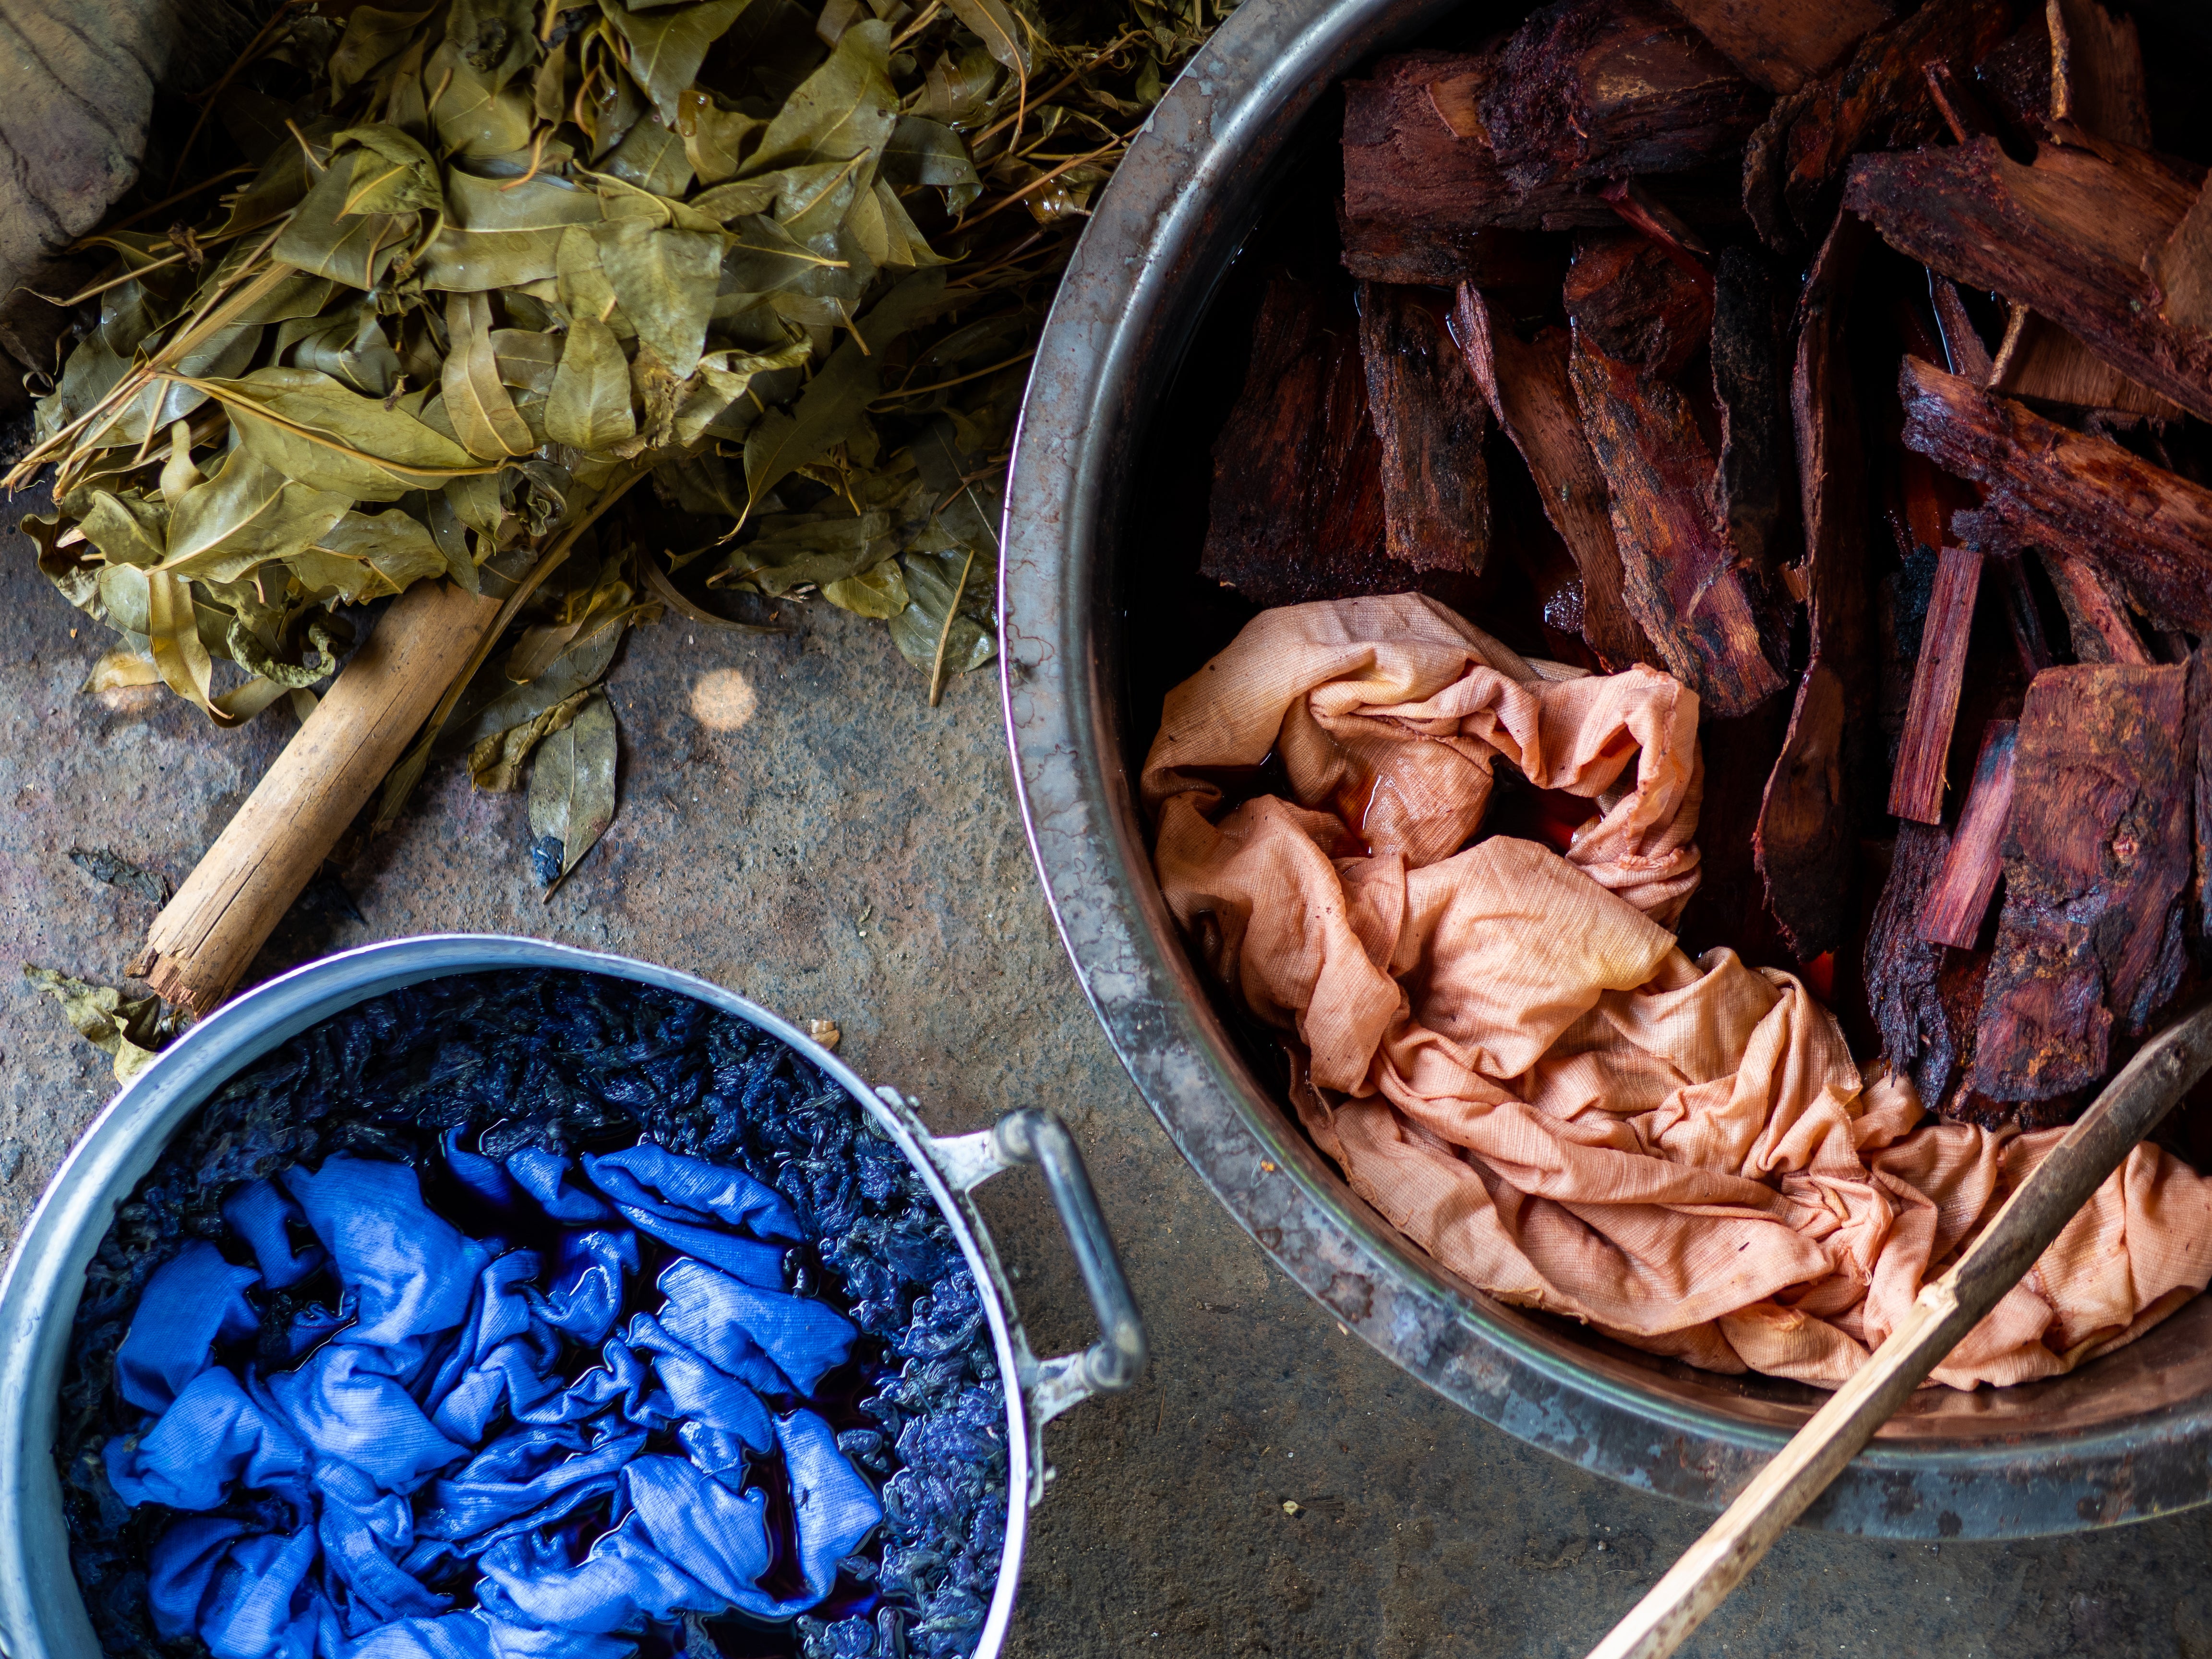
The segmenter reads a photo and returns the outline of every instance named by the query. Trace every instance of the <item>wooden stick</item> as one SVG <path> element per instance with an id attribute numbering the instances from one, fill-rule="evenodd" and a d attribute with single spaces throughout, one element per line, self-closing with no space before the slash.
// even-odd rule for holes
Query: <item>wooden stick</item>
<path id="1" fill-rule="evenodd" d="M 1955 835 L 1937 880 L 1923 902 L 1918 920 L 1919 937 L 1929 943 L 1972 950 L 1978 938 L 2002 870 L 2000 842 L 2011 805 L 2018 726 L 2014 720 L 1990 720 L 1985 727 L 1975 772 Z"/>
<path id="2" fill-rule="evenodd" d="M 417 583 L 396 600 L 150 928 L 146 946 L 127 970 L 195 1016 L 206 1014 L 228 996 L 284 913 L 321 865 L 477 644 L 501 605 L 496 599 L 472 595 L 441 581 Z"/>
<path id="3" fill-rule="evenodd" d="M 1946 763 L 1960 693 L 1982 564 L 1982 554 L 1964 547 L 1941 547 L 1888 803 L 1891 814 L 1923 823 L 1940 822 L 1946 781 Z"/>
<path id="4" fill-rule="evenodd" d="M 1674 1652 L 1932 1371 L 2014 1285 L 2138 1142 L 2212 1066 L 2212 1002 L 2182 1017 L 2140 1051 L 2014 1193 L 1952 1269 L 1923 1291 L 1892 1335 L 1759 1473 L 1716 1522 L 1590 1654 L 1589 1659 L 1660 1659 Z"/>

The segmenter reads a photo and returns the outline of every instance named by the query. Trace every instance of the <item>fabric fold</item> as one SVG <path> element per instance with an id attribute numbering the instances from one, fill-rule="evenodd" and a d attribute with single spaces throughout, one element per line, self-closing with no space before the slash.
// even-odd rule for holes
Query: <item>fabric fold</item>
<path id="1" fill-rule="evenodd" d="M 234 1265 L 215 1243 L 194 1240 L 152 1276 L 118 1354 L 118 1392 L 149 1415 L 102 1449 L 111 1485 L 123 1503 L 176 1510 L 149 1560 L 149 1609 L 163 1637 L 198 1636 L 220 1659 L 623 1659 L 649 1626 L 732 1611 L 782 1620 L 817 1605 L 884 1513 L 873 1490 L 840 1451 L 830 1423 L 799 1403 L 851 1354 L 859 1331 L 832 1307 L 784 1290 L 782 1253 L 805 1234 L 781 1194 L 748 1176 L 650 1145 L 577 1163 L 534 1148 L 496 1162 L 448 1141 L 448 1172 L 531 1249 L 471 1239 L 428 1206 L 414 1170 L 347 1155 L 241 1187 L 223 1205 L 234 1245 L 259 1265 Z M 264 1377 L 248 1356 L 270 1272 L 295 1297 L 327 1287 L 336 1305 L 301 1304 L 286 1332 L 319 1339 L 301 1364 Z M 714 1263 L 676 1255 L 656 1274 L 658 1305 L 613 1335 L 641 1255 L 629 1222 L 667 1248 L 690 1239 Z M 782 1597 L 759 1586 L 776 1559 L 765 1480 L 781 1486 L 803 1589 Z M 684 1455 L 647 1449 L 665 1434 Z"/>
<path id="2" fill-rule="evenodd" d="M 1565 678 L 1521 659 L 1427 599 L 1401 595 L 1271 611 L 1170 696 L 1141 782 L 1158 828 L 1154 862 L 1169 906 L 1207 969 L 1291 1050 L 1293 1108 L 1357 1194 L 1435 1259 L 1501 1299 L 1580 1318 L 1620 1339 L 1717 1370 L 1756 1370 L 1832 1386 L 1850 1375 L 2063 1131 L 2023 1135 L 1929 1122 L 1907 1080 L 1860 1073 L 1834 1020 L 1796 978 L 1717 949 L 1692 962 L 1668 931 L 1697 879 L 1695 697 L 1655 671 Z M 2141 1147 L 1935 1376 L 1954 1386 L 2021 1382 L 2063 1371 L 2136 1336 L 2212 1279 L 2212 1182 L 2156 1147 Z M 1480 830 L 1504 763 L 1536 786 L 1589 798 L 1592 813 L 1565 852 Z M 1291 799 L 1251 793 L 1262 778 L 1285 780 Z"/>

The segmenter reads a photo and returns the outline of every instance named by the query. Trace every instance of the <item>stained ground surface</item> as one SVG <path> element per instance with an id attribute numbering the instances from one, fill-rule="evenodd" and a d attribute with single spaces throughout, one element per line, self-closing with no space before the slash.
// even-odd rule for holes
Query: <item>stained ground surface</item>
<path id="1" fill-rule="evenodd" d="M 1011 1652 L 1031 1659 L 1161 1654 L 1403 1659 L 1448 1655 L 1579 1656 L 1702 1527 L 1699 1513 L 1585 1476 L 1457 1412 L 1357 1342 L 1273 1270 L 1176 1155 L 1102 1041 L 1052 932 L 1020 833 L 992 683 L 965 678 L 932 711 L 880 629 L 825 611 L 794 641 L 711 635 L 664 623 L 635 634 L 611 682 L 623 736 L 621 812 L 607 837 L 549 905 L 527 877 L 522 798 L 474 794 L 448 769 L 345 879 L 359 921 L 335 907 L 290 919 L 256 969 L 257 978 L 331 950 L 422 931 L 527 933 L 657 960 L 711 978 L 797 1018 L 835 1018 L 860 1071 L 917 1094 L 937 1127 L 970 1128 L 1018 1104 L 1051 1105 L 1078 1131 L 1149 1323 L 1155 1360 L 1136 1393 L 1079 1410 L 1048 1431 L 1056 1477 L 1037 1515 Z M 180 882 L 291 729 L 283 712 L 227 734 L 154 693 L 76 694 L 100 646 L 34 572 L 25 541 L 0 543 L 0 955 L 112 981 L 139 944 L 155 901 L 94 879 L 68 854 L 103 850 Z M 2212 1510 L 2097 1535 L 2004 1546 L 1898 1545 L 1793 1534 L 1692 1646 L 1698 1655 L 2212 1656 Z M 105 1060 L 69 1033 L 54 1004 L 17 985 L 0 991 L 0 1242 L 11 1243 L 44 1182 L 112 1088 Z M 1079 1295 L 1048 1208 L 1021 1174 L 1002 1177 L 988 1202 L 1042 1352 L 1088 1340 Z"/>

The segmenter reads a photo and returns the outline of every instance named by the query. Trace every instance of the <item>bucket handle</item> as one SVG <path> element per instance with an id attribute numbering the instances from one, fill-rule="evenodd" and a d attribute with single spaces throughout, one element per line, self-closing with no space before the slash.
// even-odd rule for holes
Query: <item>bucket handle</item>
<path id="1" fill-rule="evenodd" d="M 1066 1232 L 1102 1332 L 1087 1350 L 1040 1360 L 1029 1391 L 1031 1412 L 1039 1425 L 1092 1395 L 1123 1393 L 1137 1385 L 1147 1361 L 1147 1346 L 1142 1323 L 1075 1139 L 1057 1115 L 1036 1107 L 1009 1110 L 989 1129 L 965 1135 L 931 1139 L 933 1158 L 950 1184 L 964 1194 L 1001 1170 L 1023 1164 L 1038 1164 Z"/>

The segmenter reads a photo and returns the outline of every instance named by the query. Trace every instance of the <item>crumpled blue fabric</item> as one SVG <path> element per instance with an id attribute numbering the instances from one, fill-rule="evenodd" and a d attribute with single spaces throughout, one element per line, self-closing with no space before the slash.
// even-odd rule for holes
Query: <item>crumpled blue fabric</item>
<path id="1" fill-rule="evenodd" d="M 148 1564 L 149 1608 L 164 1638 L 197 1633 L 220 1659 L 624 1659 L 647 1629 L 694 1613 L 783 1620 L 817 1606 L 884 1516 L 878 1493 L 839 1450 L 833 1425 L 802 1402 L 851 1352 L 858 1332 L 835 1308 L 784 1291 L 783 1251 L 805 1235 L 783 1197 L 747 1176 L 650 1144 L 576 1162 L 533 1147 L 495 1161 L 447 1140 L 448 1169 L 500 1235 L 474 1239 L 430 1209 L 410 1167 L 343 1155 L 242 1186 L 222 1204 L 224 1218 L 257 1266 L 234 1265 L 214 1244 L 196 1240 L 152 1276 L 117 1356 L 118 1391 L 149 1416 L 103 1449 L 110 1484 L 126 1504 L 160 1504 L 181 1512 L 158 1537 Z M 325 1270 L 339 1289 L 336 1308 L 299 1304 L 295 1290 L 282 1330 L 264 1330 L 252 1292 L 311 1287 Z M 640 1233 L 659 1257 L 657 1307 L 623 1320 L 627 1285 L 645 1260 Z M 793 1535 L 778 1542 L 764 1478 L 782 1483 Z M 291 1363 L 264 1376 L 258 1358 L 273 1352 Z"/>

